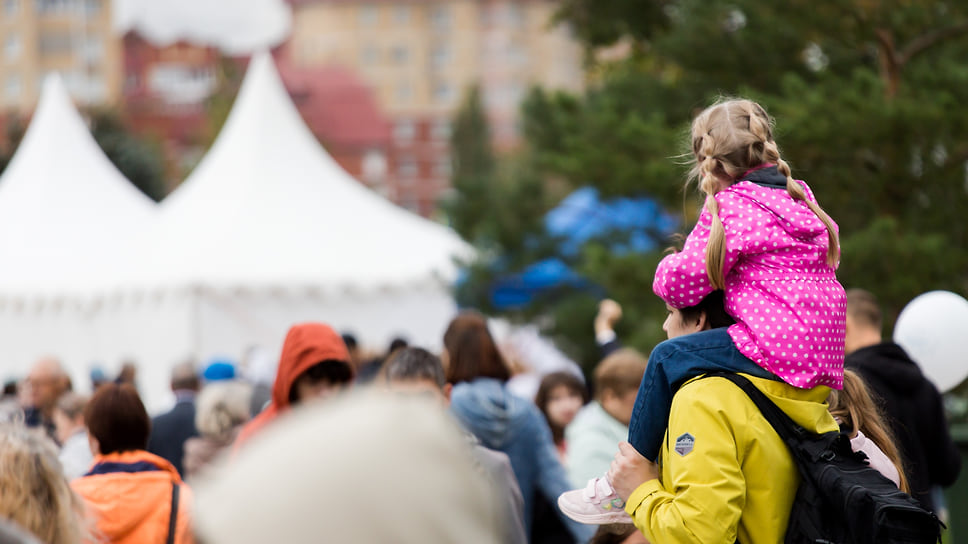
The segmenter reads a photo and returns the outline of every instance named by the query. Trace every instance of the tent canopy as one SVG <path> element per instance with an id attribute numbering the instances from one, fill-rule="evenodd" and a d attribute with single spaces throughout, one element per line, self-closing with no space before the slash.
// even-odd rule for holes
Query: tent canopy
<path id="1" fill-rule="evenodd" d="M 121 258 L 128 253 L 135 238 L 155 217 L 156 205 L 124 178 L 99 148 L 74 106 L 60 78 L 51 74 L 45 81 L 39 103 L 28 129 L 12 160 L 0 179 L 0 285 L 0 293 L 5 297 L 35 297 L 86 294 L 93 288 L 109 281 Z"/>
<path id="2" fill-rule="evenodd" d="M 319 290 L 362 291 L 452 282 L 457 272 L 452 257 L 468 252 L 468 247 L 451 229 L 407 212 L 361 185 L 340 167 L 318 143 L 289 99 L 268 53 L 254 56 L 232 111 L 215 144 L 189 178 L 162 203 L 159 220 L 129 281 L 137 289 L 198 288 L 233 290 L 310 288 Z"/>

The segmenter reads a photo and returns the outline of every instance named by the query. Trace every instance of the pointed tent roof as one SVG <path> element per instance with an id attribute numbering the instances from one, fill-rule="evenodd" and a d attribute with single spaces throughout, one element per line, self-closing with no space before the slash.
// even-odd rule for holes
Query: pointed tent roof
<path id="1" fill-rule="evenodd" d="M 293 288 L 367 290 L 454 280 L 456 272 L 452 257 L 468 251 L 468 246 L 450 229 L 401 209 L 360 184 L 342 169 L 316 141 L 290 100 L 268 53 L 254 55 L 233 108 L 213 147 L 191 175 L 161 204 L 161 216 L 132 280 L 132 287 L 151 289 L 179 287 L 201 287 L 222 289 Z"/>
<path id="2" fill-rule="evenodd" d="M 130 248 L 132 237 L 145 228 L 156 212 L 156 206 L 117 170 L 94 141 L 85 123 L 74 107 L 61 79 L 55 74 L 46 78 L 38 105 L 27 131 L 12 160 L 0 178 L 0 264 L 0 294 L 8 296 L 40 296 L 54 294 L 84 294 L 95 285 L 111 280 L 104 275 L 117 268 L 113 263 Z"/>

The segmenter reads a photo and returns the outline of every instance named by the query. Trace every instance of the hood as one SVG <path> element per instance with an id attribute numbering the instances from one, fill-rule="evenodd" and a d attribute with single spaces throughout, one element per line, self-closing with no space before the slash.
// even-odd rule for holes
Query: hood
<path id="1" fill-rule="evenodd" d="M 96 515 L 97 529 L 112 541 L 120 541 L 138 534 L 145 524 L 156 523 L 159 509 L 169 511 L 173 483 L 182 483 L 177 471 L 168 461 L 145 451 L 138 450 L 110 454 L 96 457 L 89 473 L 72 482 L 72 486 Z"/>
<path id="2" fill-rule="evenodd" d="M 287 334 L 282 350 L 272 392 L 272 403 L 279 409 L 289 409 L 289 394 L 297 378 L 309 368 L 325 360 L 336 360 L 345 362 L 352 368 L 348 351 L 340 335 L 327 325 L 319 323 L 304 323 L 293 326 Z"/>
<path id="3" fill-rule="evenodd" d="M 753 170 L 745 174 L 742 179 L 725 190 L 739 194 L 751 200 L 757 205 L 774 216 L 777 222 L 788 234 L 799 240 L 808 241 L 822 235 L 826 240 L 826 228 L 816 214 L 805 205 L 800 205 L 795 207 L 792 214 L 785 205 L 789 201 L 784 199 L 775 200 L 772 198 L 774 189 L 786 190 L 787 178 L 778 171 L 778 167 L 774 165 L 768 165 Z M 784 209 L 779 209 L 782 204 Z"/>
<path id="4" fill-rule="evenodd" d="M 236 448 L 281 413 L 287 411 L 290 407 L 289 396 L 296 379 L 309 368 L 325 360 L 336 360 L 346 362 L 353 372 L 348 351 L 340 335 L 327 325 L 320 323 L 304 323 L 293 326 L 289 331 L 284 342 L 272 391 L 272 400 L 271 405 L 245 426 L 240 433 L 236 442 Z"/>
<path id="5" fill-rule="evenodd" d="M 892 342 L 885 342 L 856 350 L 845 357 L 845 366 L 856 369 L 864 375 L 877 378 L 894 391 L 901 393 L 911 392 L 922 386 L 924 379 L 922 371 L 901 346 Z"/>
<path id="6" fill-rule="evenodd" d="M 489 378 L 479 378 L 471 382 L 463 382 L 454 386 L 451 396 L 451 409 L 462 425 L 480 439 L 484 446 L 493 449 L 500 449 L 508 443 L 514 430 L 525 421 L 530 402 L 512 394 L 501 381 Z"/>

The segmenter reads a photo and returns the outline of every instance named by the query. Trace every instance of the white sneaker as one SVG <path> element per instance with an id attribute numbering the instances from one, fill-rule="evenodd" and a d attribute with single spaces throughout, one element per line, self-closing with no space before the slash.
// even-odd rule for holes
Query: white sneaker
<path id="1" fill-rule="evenodd" d="M 617 523 L 632 523 L 632 519 L 624 510 L 625 503 L 616 493 L 605 477 L 591 479 L 585 488 L 566 492 L 559 496 L 558 505 L 562 512 L 572 519 L 585 524 L 598 525 Z"/>

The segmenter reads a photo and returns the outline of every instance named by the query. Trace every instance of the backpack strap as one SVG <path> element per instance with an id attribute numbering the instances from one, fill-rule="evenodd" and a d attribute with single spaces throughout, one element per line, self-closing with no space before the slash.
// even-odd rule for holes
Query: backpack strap
<path id="1" fill-rule="evenodd" d="M 168 531 L 167 544 L 174 544 L 176 533 L 176 526 L 179 506 L 180 486 L 177 482 L 172 482 L 171 508 Z"/>
<path id="2" fill-rule="evenodd" d="M 793 444 L 798 443 L 809 434 L 806 429 L 797 424 L 772 401 L 745 377 L 734 373 L 722 372 L 712 372 L 705 375 L 707 377 L 722 377 L 732 382 L 745 392 L 758 408 L 764 417 L 771 425 L 784 442 L 792 448 Z"/>

